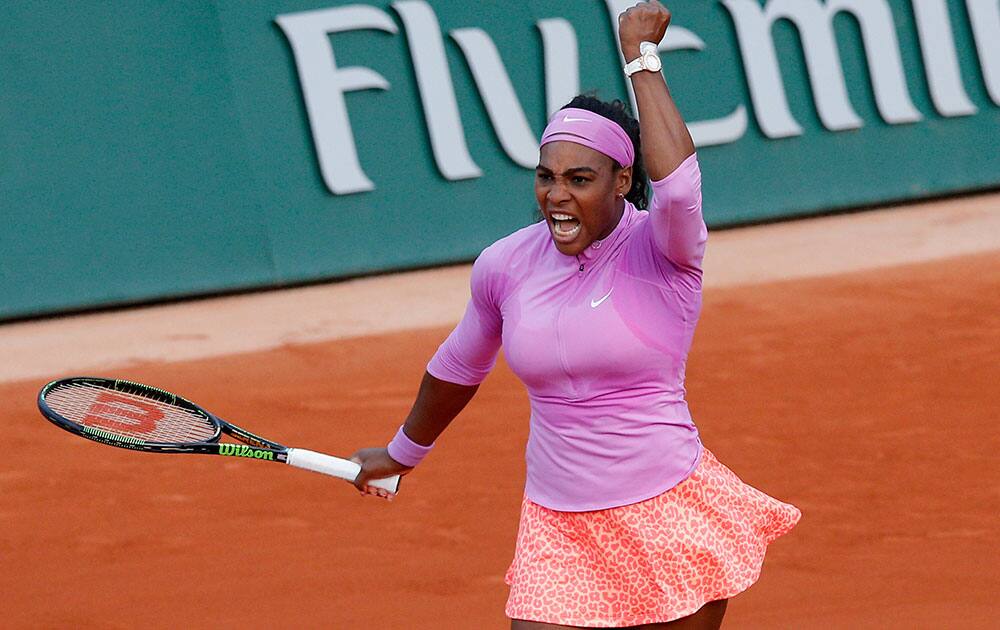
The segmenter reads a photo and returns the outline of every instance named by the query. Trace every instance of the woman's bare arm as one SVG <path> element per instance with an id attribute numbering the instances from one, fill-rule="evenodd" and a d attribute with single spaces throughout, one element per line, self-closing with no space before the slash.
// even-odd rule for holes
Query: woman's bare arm
<path id="1" fill-rule="evenodd" d="M 480 385 L 467 386 L 442 381 L 425 372 L 415 401 L 404 423 L 403 430 L 410 439 L 418 444 L 426 446 L 432 444 L 451 422 L 465 407 L 473 397 Z M 360 449 L 349 458 L 362 466 L 362 470 L 353 483 L 362 493 L 377 494 L 387 498 L 388 492 L 367 485 L 369 481 L 409 472 L 411 468 L 397 462 L 390 457 L 385 447 Z"/>
<path id="2" fill-rule="evenodd" d="M 700 286 L 701 267 L 707 238 L 707 231 L 702 214 L 701 177 L 693 141 L 661 72 L 639 71 L 631 75 L 638 109 L 643 161 L 652 182 L 653 193 L 650 205 L 650 224 L 656 249 L 678 268 L 685 271 L 693 287 Z M 671 13 L 657 1 L 637 4 L 620 15 L 619 38 L 625 58 L 630 61 L 640 56 L 640 43 L 646 41 L 657 43 L 663 39 L 671 19 Z"/>
<path id="3" fill-rule="evenodd" d="M 688 157 L 694 153 L 695 147 L 692 139 L 661 72 L 640 71 L 632 75 L 631 79 L 636 98 L 642 143 L 642 153 L 645 166 L 650 178 L 655 181 L 667 177 Z M 640 3 L 619 15 L 619 38 L 625 60 L 630 61 L 640 56 L 639 43 L 646 41 L 657 43 L 663 39 L 671 18 L 670 12 L 659 1 Z"/>
<path id="4" fill-rule="evenodd" d="M 467 386 L 443 381 L 425 372 L 417 397 L 404 424 L 404 431 L 410 439 L 418 444 L 426 446 L 432 444 L 451 422 L 465 407 L 473 397 L 480 385 Z"/>

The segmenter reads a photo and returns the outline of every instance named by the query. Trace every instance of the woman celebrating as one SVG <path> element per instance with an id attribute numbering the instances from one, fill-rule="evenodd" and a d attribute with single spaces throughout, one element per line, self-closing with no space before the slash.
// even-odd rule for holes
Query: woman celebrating
<path id="1" fill-rule="evenodd" d="M 619 16 L 619 36 L 642 122 L 636 123 L 620 102 L 606 103 L 581 95 L 552 117 L 542 136 L 534 190 L 544 220 L 507 236 L 483 251 L 472 268 L 472 297 L 464 317 L 431 360 L 410 414 L 387 448 L 360 450 L 352 458 L 363 467 L 354 484 L 365 493 L 387 495 L 366 484 L 370 480 L 409 472 L 427 454 L 442 431 L 467 404 L 493 366 L 502 343 L 509 366 L 527 387 L 531 409 L 526 482 L 515 556 L 505 579 L 511 588 L 506 610 L 514 629 L 565 627 L 719 628 L 728 599 L 748 588 L 759 576 L 767 544 L 793 528 L 801 512 L 745 484 L 703 447 L 684 398 L 684 369 L 701 305 L 702 263 L 707 234 L 701 211 L 700 173 L 693 142 L 664 82 L 655 48 L 669 25 L 670 12 L 655 1 L 636 5 Z M 647 172 L 653 199 L 646 208 Z"/>

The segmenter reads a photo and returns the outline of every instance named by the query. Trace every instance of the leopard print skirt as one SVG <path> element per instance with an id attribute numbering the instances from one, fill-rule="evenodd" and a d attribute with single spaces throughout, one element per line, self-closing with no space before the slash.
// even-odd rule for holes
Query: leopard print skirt
<path id="1" fill-rule="evenodd" d="M 515 556 L 505 579 L 511 590 L 505 611 L 510 618 L 586 627 L 623 627 L 670 621 L 692 614 L 708 602 L 732 597 L 748 588 L 759 578 L 767 544 L 791 530 L 800 519 L 801 511 L 746 484 L 704 447 L 700 462 L 688 478 L 657 497 L 626 506 L 590 512 L 559 512 L 523 499 Z"/>

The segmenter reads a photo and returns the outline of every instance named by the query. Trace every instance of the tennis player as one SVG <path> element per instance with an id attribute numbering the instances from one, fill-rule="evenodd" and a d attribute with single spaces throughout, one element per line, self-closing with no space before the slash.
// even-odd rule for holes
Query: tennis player
<path id="1" fill-rule="evenodd" d="M 531 410 L 526 482 L 515 555 L 505 578 L 511 590 L 506 608 L 514 629 L 568 627 L 719 628 L 729 599 L 758 579 L 767 545 L 798 523 L 800 511 L 744 483 L 703 446 L 684 399 L 685 363 L 701 307 L 702 263 L 707 237 L 701 206 L 700 172 L 693 142 L 668 90 L 655 51 L 670 22 L 670 12 L 657 1 L 640 3 L 620 15 L 620 45 L 629 63 L 624 70 L 634 86 L 641 123 L 629 116 L 624 105 L 580 95 L 551 118 L 542 136 L 534 190 L 544 220 L 509 235 L 484 250 L 472 267 L 472 298 L 463 319 L 431 359 L 412 410 L 387 448 L 363 449 L 351 457 L 363 467 L 354 484 L 364 493 L 389 495 L 368 485 L 369 480 L 408 472 L 428 454 L 440 434 L 471 399 L 494 364 L 502 343 L 509 366 L 527 387 Z M 647 211 L 647 188 L 652 187 L 652 200 Z"/>

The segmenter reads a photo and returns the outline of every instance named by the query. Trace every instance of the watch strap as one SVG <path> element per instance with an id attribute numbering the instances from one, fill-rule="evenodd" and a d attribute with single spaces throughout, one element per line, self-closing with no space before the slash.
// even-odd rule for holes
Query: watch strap
<path id="1" fill-rule="evenodd" d="M 645 64 L 645 59 L 648 54 L 657 55 L 658 49 L 655 43 L 645 41 L 640 43 L 640 56 L 627 63 L 623 69 L 625 76 L 630 77 L 637 72 L 645 70 L 654 71 Z"/>
<path id="2" fill-rule="evenodd" d="M 631 75 L 636 73 L 645 69 L 643 62 L 643 58 L 641 56 L 638 58 L 633 60 L 625 65 L 623 69 L 626 77 L 631 77 Z"/>

